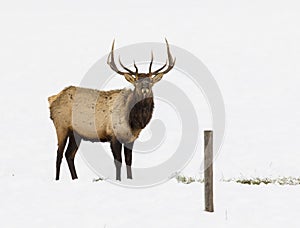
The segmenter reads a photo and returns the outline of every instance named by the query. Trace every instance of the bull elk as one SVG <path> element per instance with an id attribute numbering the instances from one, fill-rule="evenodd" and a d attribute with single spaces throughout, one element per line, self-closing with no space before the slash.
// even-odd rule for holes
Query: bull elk
<path id="1" fill-rule="evenodd" d="M 111 150 L 114 158 L 114 162 L 116 169 L 116 180 L 121 180 L 121 174 L 122 158 L 121 153 L 123 144 L 124 147 L 125 161 L 127 169 L 127 178 L 132 180 L 132 173 L 131 169 L 132 161 L 132 150 L 134 142 L 138 137 L 142 129 L 144 129 L 151 119 L 154 107 L 153 95 L 152 88 L 154 84 L 161 80 L 163 76 L 167 73 L 174 67 L 175 61 L 170 52 L 169 44 L 166 39 L 167 52 L 168 58 L 165 64 L 157 70 L 152 71 L 153 59 L 153 53 L 151 53 L 151 59 L 148 73 L 139 73 L 138 68 L 134 62 L 135 72 L 124 66 L 119 57 L 119 64 L 125 71 L 119 70 L 115 62 L 114 55 L 114 42 L 113 42 L 111 51 L 108 57 L 107 62 L 111 69 L 122 76 L 135 87 L 133 90 L 124 88 L 119 90 L 102 91 L 80 87 L 70 86 L 66 88 L 59 93 L 48 98 L 50 106 L 50 117 L 54 124 L 56 131 L 58 143 L 56 166 L 56 180 L 59 180 L 61 162 L 63 157 L 65 146 L 68 140 L 68 144 L 65 155 L 72 179 L 78 178 L 75 170 L 74 159 L 79 146 L 82 140 L 106 142 L 110 142 Z"/>

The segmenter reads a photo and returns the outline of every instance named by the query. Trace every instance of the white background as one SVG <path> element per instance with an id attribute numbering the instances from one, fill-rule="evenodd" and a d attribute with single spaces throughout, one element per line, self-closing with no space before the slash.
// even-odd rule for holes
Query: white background
<path id="1" fill-rule="evenodd" d="M 295 1 L 158 1 L 143 1 L 10 1 L 0 1 L 0 100 L 1 104 L 0 117 L 0 194 L 0 227 L 62 227 L 70 224 L 80 227 L 142 227 L 193 227 L 205 225 L 246 227 L 281 226 L 297 227 L 296 213 L 299 208 L 299 187 L 260 186 L 252 187 L 217 182 L 220 178 L 298 176 L 300 171 L 299 140 L 300 127 L 299 88 L 300 26 L 299 3 Z M 217 192 L 216 213 L 211 216 L 203 212 L 202 184 L 183 186 L 172 181 L 155 188 L 144 190 L 123 189 L 106 183 L 91 183 L 95 177 L 78 155 L 76 163 L 80 180 L 72 182 L 65 162 L 63 162 L 60 182 L 53 181 L 56 150 L 56 136 L 49 115 L 47 97 L 56 93 L 66 86 L 79 84 L 84 74 L 98 59 L 108 52 L 113 38 L 116 38 L 118 47 L 139 42 L 162 42 L 165 36 L 174 45 L 187 49 L 201 59 L 214 76 L 223 94 L 227 116 L 227 129 L 224 144 L 215 164 Z M 184 172 L 189 175 L 199 176 L 199 152 Z M 202 126 L 209 127 L 204 117 Z"/>

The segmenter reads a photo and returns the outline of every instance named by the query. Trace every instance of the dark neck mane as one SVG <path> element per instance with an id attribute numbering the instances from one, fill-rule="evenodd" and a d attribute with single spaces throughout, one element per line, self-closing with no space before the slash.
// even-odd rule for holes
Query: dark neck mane
<path id="1" fill-rule="evenodd" d="M 132 107 L 131 105 L 131 109 L 129 115 L 129 124 L 132 130 L 132 131 L 144 129 L 151 119 L 154 107 L 154 105 L 153 96 L 143 99 L 138 102 L 136 102 L 136 98 L 137 97 L 133 96 L 133 102 L 132 102 L 134 106 Z"/>

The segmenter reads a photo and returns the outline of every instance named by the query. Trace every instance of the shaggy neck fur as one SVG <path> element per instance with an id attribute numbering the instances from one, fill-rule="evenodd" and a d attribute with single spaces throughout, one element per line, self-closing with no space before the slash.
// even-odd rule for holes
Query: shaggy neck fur
<path id="1" fill-rule="evenodd" d="M 139 130 L 144 128 L 148 124 L 151 119 L 154 107 L 153 94 L 152 94 L 148 97 L 144 99 L 140 99 L 138 94 L 134 91 L 133 94 L 132 104 L 129 116 L 129 124 L 133 132 L 134 131 Z"/>

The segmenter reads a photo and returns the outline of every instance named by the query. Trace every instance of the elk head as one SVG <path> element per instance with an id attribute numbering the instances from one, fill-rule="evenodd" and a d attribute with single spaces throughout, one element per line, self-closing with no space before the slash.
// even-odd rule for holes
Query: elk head
<path id="1" fill-rule="evenodd" d="M 111 51 L 108 57 L 107 62 L 111 69 L 117 73 L 124 76 L 127 81 L 134 85 L 135 89 L 134 91 L 137 96 L 143 99 L 147 97 L 152 96 L 152 86 L 156 83 L 161 80 L 163 76 L 167 73 L 174 67 L 176 58 L 174 60 L 171 54 L 169 46 L 167 39 L 166 42 L 168 59 L 164 65 L 158 69 L 152 72 L 153 58 L 153 52 L 151 52 L 151 59 L 149 67 L 149 73 L 139 73 L 138 68 L 135 62 L 134 63 L 135 72 L 134 72 L 122 64 L 119 55 L 119 63 L 125 71 L 120 71 L 117 67 L 115 63 L 114 56 L 114 40 L 113 42 Z"/>

